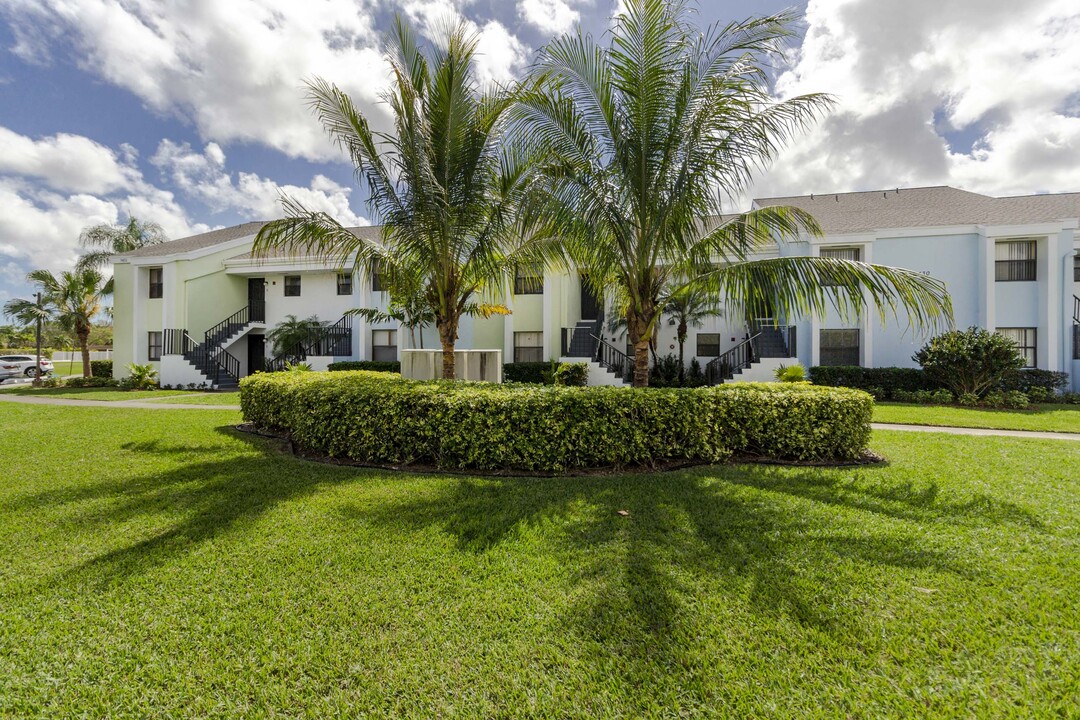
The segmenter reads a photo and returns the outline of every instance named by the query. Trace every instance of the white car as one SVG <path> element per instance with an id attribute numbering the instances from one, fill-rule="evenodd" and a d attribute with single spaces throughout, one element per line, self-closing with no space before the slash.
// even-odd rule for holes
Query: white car
<path id="1" fill-rule="evenodd" d="M 35 377 L 35 356 L 27 355 L 5 355 L 0 357 L 0 380 L 23 376 L 31 378 Z M 53 372 L 54 366 L 52 362 L 46 358 L 41 357 L 41 372 L 43 376 Z"/>

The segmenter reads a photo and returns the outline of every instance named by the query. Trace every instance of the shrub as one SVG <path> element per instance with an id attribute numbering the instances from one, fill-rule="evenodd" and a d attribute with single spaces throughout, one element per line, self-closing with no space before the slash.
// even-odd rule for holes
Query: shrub
<path id="1" fill-rule="evenodd" d="M 285 367 L 285 371 L 290 372 L 312 372 L 313 370 L 312 366 L 308 363 L 304 362 L 299 362 L 295 363 L 286 363 Z"/>
<path id="2" fill-rule="evenodd" d="M 792 365 L 785 365 L 781 364 L 774 372 L 774 376 L 778 381 L 791 383 L 796 382 L 804 382 L 806 379 L 806 369 L 800 364 L 797 363 Z"/>
<path id="3" fill-rule="evenodd" d="M 1004 394 L 999 391 L 995 391 L 988 393 L 982 398 L 981 403 L 989 407 L 999 408 L 1004 406 L 1005 402 Z"/>
<path id="4" fill-rule="evenodd" d="M 1018 351 L 1016 343 L 1005 336 L 976 327 L 971 327 L 964 331 L 952 331 L 933 338 L 912 357 L 919 363 L 930 380 L 960 395 L 965 393 L 984 394 L 1001 383 L 1006 376 L 1021 369 L 1025 361 Z"/>
<path id="5" fill-rule="evenodd" d="M 673 354 L 669 354 L 663 357 L 657 357 L 649 372 L 649 385 L 656 388 L 671 387 L 680 387 L 679 374 L 680 367 L 678 358 Z"/>
<path id="6" fill-rule="evenodd" d="M 1068 373 L 1035 369 L 1022 369 L 1005 375 L 999 384 L 998 389 L 1006 392 L 1012 390 L 1020 391 L 1030 395 L 1033 390 L 1046 390 L 1039 395 L 1050 395 L 1068 386 L 1069 378 Z"/>
<path id="7" fill-rule="evenodd" d="M 692 358 L 688 369 L 685 375 L 684 382 L 684 387 L 701 387 L 706 385 L 706 379 L 701 366 L 697 358 Z"/>
<path id="8" fill-rule="evenodd" d="M 91 375 L 98 377 L 112 377 L 113 373 L 113 360 L 93 360 L 90 362 L 91 370 Z"/>
<path id="9" fill-rule="evenodd" d="M 1066 392 L 1057 397 L 1058 401 L 1065 404 L 1080 405 L 1080 392 Z"/>
<path id="10" fill-rule="evenodd" d="M 574 363 L 560 363 L 557 368 L 554 375 L 555 384 L 559 386 L 572 387 L 585 387 L 588 383 L 588 363 L 580 362 Z"/>
<path id="11" fill-rule="evenodd" d="M 957 401 L 961 406 L 973 407 L 979 405 L 979 397 L 973 393 L 964 393 L 958 397 Z"/>
<path id="12" fill-rule="evenodd" d="M 400 362 L 354 361 L 340 361 L 331 363 L 327 366 L 329 371 L 345 371 L 364 370 L 378 372 L 400 373 Z"/>
<path id="13" fill-rule="evenodd" d="M 913 392 L 938 389 L 940 386 L 930 381 L 921 369 L 889 367 L 883 368 L 865 368 L 857 366 L 815 366 L 810 369 L 810 378 L 815 385 L 846 387 L 863 390 L 875 394 L 875 398 L 881 400 L 899 400 L 894 396 L 897 391 Z"/>
<path id="14" fill-rule="evenodd" d="M 1025 394 L 1026 394 L 1031 402 L 1036 403 L 1047 403 L 1052 402 L 1056 399 L 1053 391 L 1044 387 L 1035 386 L 1028 389 Z"/>
<path id="15" fill-rule="evenodd" d="M 557 368 L 557 364 L 552 362 L 521 362 L 517 363 L 508 363 L 503 365 L 503 382 L 510 382 L 540 384 L 554 384 L 554 372 Z"/>
<path id="16" fill-rule="evenodd" d="M 934 390 L 936 391 L 922 390 L 912 392 L 897 390 L 894 394 L 894 399 L 899 402 L 922 404 L 950 404 L 953 400 L 953 396 L 948 390 Z"/>
<path id="17" fill-rule="evenodd" d="M 1004 393 L 1003 404 L 1005 407 L 1018 409 L 1027 407 L 1031 404 L 1029 398 L 1024 392 L 1015 391 L 1008 391 Z"/>
<path id="18" fill-rule="evenodd" d="M 83 388 L 106 387 L 118 387 L 120 383 L 116 380 L 110 377 L 76 377 L 68 378 L 64 384 L 65 387 Z"/>
<path id="19" fill-rule="evenodd" d="M 128 376 L 119 382 L 120 386 L 127 389 L 140 390 L 152 390 L 157 388 L 157 373 L 151 364 L 138 364 L 132 363 L 127 365 Z"/>
<path id="20" fill-rule="evenodd" d="M 649 465 L 665 460 L 720 462 L 735 453 L 794 460 L 854 459 L 862 453 L 869 439 L 872 399 L 856 391 L 797 385 L 747 384 L 689 389 L 639 389 L 600 387 L 537 387 L 444 381 L 420 382 L 369 372 L 346 373 L 257 374 L 241 380 L 241 404 L 245 420 L 264 428 L 285 431 L 303 448 L 335 457 L 382 465 L 420 463 L 451 469 L 542 471 L 556 472 L 571 468 Z"/>
<path id="21" fill-rule="evenodd" d="M 57 388 L 64 387 L 66 383 L 65 378 L 54 376 L 49 376 L 41 380 L 40 387 L 47 388 Z"/>

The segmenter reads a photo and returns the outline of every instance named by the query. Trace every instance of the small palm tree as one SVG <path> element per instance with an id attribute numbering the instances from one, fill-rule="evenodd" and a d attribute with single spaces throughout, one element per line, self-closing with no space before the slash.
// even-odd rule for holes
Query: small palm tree
<path id="1" fill-rule="evenodd" d="M 307 340 L 324 326 L 315 314 L 305 319 L 298 319 L 296 315 L 288 314 L 283 321 L 277 324 L 266 336 L 271 342 L 273 347 L 273 354 L 277 356 L 287 353 L 291 353 L 296 347 Z"/>
<path id="2" fill-rule="evenodd" d="M 399 326 L 408 330 L 411 347 L 423 349 L 423 328 L 435 324 L 436 318 L 419 285 L 415 283 L 404 283 L 397 287 L 390 287 L 389 292 L 390 299 L 385 311 L 374 308 L 353 309 L 346 313 L 362 317 L 370 323 L 398 322 Z"/>
<path id="3" fill-rule="evenodd" d="M 722 306 L 716 295 L 700 285 L 688 284 L 690 285 L 680 285 L 677 291 L 667 296 L 663 304 L 663 313 L 667 315 L 669 324 L 675 326 L 678 345 L 679 377 L 680 384 L 685 380 L 684 350 L 688 335 L 689 326 L 700 327 L 706 319 L 722 314 Z"/>
<path id="4" fill-rule="evenodd" d="M 664 305 L 664 293 L 678 294 L 679 280 L 704 283 L 732 309 L 759 307 L 768 296 L 776 312 L 789 316 L 820 314 L 833 305 L 846 315 L 858 314 L 868 305 L 905 311 L 915 324 L 951 322 L 951 304 L 943 283 L 913 271 L 835 259 L 802 257 L 750 260 L 754 251 L 777 240 L 821 233 L 811 214 L 793 207 L 766 207 L 723 219 L 721 200 L 745 193 L 755 171 L 769 163 L 792 135 L 811 124 L 831 106 L 831 98 L 816 93 L 775 101 L 762 58 L 782 51 L 783 42 L 793 34 L 794 15 L 785 13 L 701 31 L 690 22 L 691 9 L 681 0 L 626 0 L 609 33 L 610 45 L 601 46 L 580 30 L 553 41 L 543 50 L 513 112 L 513 135 L 528 155 L 544 154 L 535 185 L 543 199 L 530 215 L 545 221 L 533 231 L 560 240 L 565 256 L 585 272 L 599 293 L 613 289 L 625 302 L 627 328 L 634 351 L 634 386 L 648 384 L 648 350 Z"/>
<path id="5" fill-rule="evenodd" d="M 79 237 L 79 245 L 89 250 L 79 258 L 77 268 L 92 268 L 101 270 L 110 265 L 115 255 L 135 250 L 150 245 L 164 243 L 169 239 L 161 226 L 157 223 L 140 221 L 134 217 L 130 217 L 127 225 L 100 224 L 84 228 Z M 106 285 L 106 294 L 113 294 L 113 280 L 111 276 Z"/>
<path id="6" fill-rule="evenodd" d="M 434 319 L 443 352 L 443 378 L 455 377 L 454 349 L 462 316 L 507 312 L 491 301 L 526 251 L 515 224 L 517 207 L 528 186 L 528 161 L 520 154 L 499 144 L 501 121 L 514 98 L 500 89 L 481 91 L 474 69 L 477 35 L 461 23 L 447 28 L 435 47 L 421 48 L 411 29 L 399 16 L 385 49 L 394 84 L 385 97 L 394 118 L 394 133 L 377 133 L 347 95 L 322 79 L 308 84 L 310 104 L 331 138 L 349 154 L 358 174 L 369 185 L 369 206 L 384 225 L 381 242 L 357 237 L 325 213 L 309 211 L 293 199 L 282 200 L 287 217 L 264 225 L 255 239 L 256 253 L 276 247 L 328 255 L 344 266 L 356 265 L 367 271 L 377 262 L 392 287 L 399 278 L 422 278 L 420 293 Z"/>
<path id="7" fill-rule="evenodd" d="M 4 305 L 5 314 L 21 323 L 28 325 L 35 323 L 39 318 L 44 322 L 55 323 L 64 331 L 74 336 L 81 351 L 84 377 L 91 376 L 89 346 L 89 337 L 94 320 L 101 312 L 103 299 L 106 294 L 102 274 L 94 268 L 80 268 L 73 271 L 64 271 L 57 276 L 47 270 L 34 270 L 27 275 L 27 280 L 41 288 L 42 300 L 40 304 L 31 300 L 13 299 Z"/>

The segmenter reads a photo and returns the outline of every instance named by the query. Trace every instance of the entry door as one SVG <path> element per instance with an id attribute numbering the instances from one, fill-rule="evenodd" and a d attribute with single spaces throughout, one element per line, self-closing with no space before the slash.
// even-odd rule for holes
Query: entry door
<path id="1" fill-rule="evenodd" d="M 248 375 L 265 370 L 265 337 L 261 334 L 250 334 L 247 336 L 248 350 Z"/>
<path id="2" fill-rule="evenodd" d="M 595 295 L 591 285 L 587 281 L 586 277 L 582 274 L 580 285 L 581 285 L 580 296 L 581 311 L 580 315 L 582 320 L 594 320 L 598 319 L 601 305 L 600 301 Z"/>
<path id="3" fill-rule="evenodd" d="M 251 314 L 250 320 L 256 322 L 265 322 L 265 279 L 261 278 L 248 278 L 248 302 Z"/>

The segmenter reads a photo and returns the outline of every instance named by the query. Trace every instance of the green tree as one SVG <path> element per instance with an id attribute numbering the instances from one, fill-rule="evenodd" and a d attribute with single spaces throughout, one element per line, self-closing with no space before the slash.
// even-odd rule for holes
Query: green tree
<path id="1" fill-rule="evenodd" d="M 271 342 L 273 347 L 273 354 L 277 356 L 287 353 L 291 353 L 297 346 L 305 342 L 323 328 L 323 325 L 315 314 L 305 319 L 298 319 L 296 315 L 288 314 L 284 320 L 276 325 L 266 336 Z"/>
<path id="2" fill-rule="evenodd" d="M 13 299 L 4 305 L 4 313 L 19 322 L 28 325 L 34 324 L 40 317 L 44 323 L 54 323 L 65 332 L 73 336 L 82 354 L 84 378 L 91 375 L 89 348 L 89 338 L 94 320 L 100 313 L 105 292 L 103 275 L 97 270 L 92 268 L 79 268 L 56 275 L 47 270 L 34 270 L 27 275 L 27 280 L 39 287 L 42 294 L 42 301 L 40 305 L 33 300 Z"/>
<path id="3" fill-rule="evenodd" d="M 386 311 L 375 308 L 352 309 L 347 313 L 364 318 L 369 323 L 397 322 L 399 326 L 408 330 L 410 339 L 410 347 L 423 349 L 423 328 L 435 324 L 436 320 L 435 315 L 420 286 L 413 282 L 389 289 L 389 300 Z"/>
<path id="4" fill-rule="evenodd" d="M 513 101 L 510 93 L 497 89 L 480 89 L 474 66 L 477 36 L 462 24 L 447 27 L 435 46 L 421 48 L 412 30 L 399 16 L 385 50 L 394 83 L 385 96 L 393 117 L 393 133 L 377 133 L 347 95 L 322 79 L 308 84 L 310 105 L 332 139 L 349 154 L 358 175 L 368 183 L 370 208 L 384 226 L 380 242 L 357 237 L 325 213 L 308 211 L 296 200 L 283 199 L 287 217 L 265 225 L 255 239 L 256 253 L 277 247 L 325 254 L 368 271 L 376 261 L 392 286 L 398 278 L 422 277 L 422 296 L 431 310 L 443 353 L 443 378 L 455 377 L 454 351 L 461 317 L 506 311 L 490 301 L 500 290 L 525 248 L 515 224 L 519 202 L 527 190 L 528 160 L 499 142 L 501 121 Z"/>
<path id="5" fill-rule="evenodd" d="M 678 345 L 679 379 L 681 385 L 685 379 L 684 350 L 688 335 L 689 326 L 699 327 L 707 319 L 722 313 L 722 308 L 717 296 L 700 285 L 683 284 L 673 293 L 668 295 L 663 303 L 663 313 L 667 315 L 669 324 L 675 326 Z"/>
<path id="6" fill-rule="evenodd" d="M 140 221 L 131 216 L 126 225 L 100 224 L 84 228 L 79 237 L 79 245 L 88 250 L 79 259 L 77 267 L 101 270 L 110 265 L 115 255 L 132 251 L 150 245 L 164 243 L 169 239 L 161 226 L 157 223 Z M 106 294 L 113 294 L 113 279 L 110 277 L 106 284 Z"/>
<path id="7" fill-rule="evenodd" d="M 849 316 L 874 303 L 882 313 L 902 306 L 914 323 L 941 322 L 951 318 L 951 305 L 943 283 L 916 272 L 835 259 L 792 257 L 750 261 L 750 253 L 767 243 L 802 235 L 818 235 L 821 229 L 809 214 L 794 207 L 766 207 L 720 220 L 722 198 L 738 197 L 747 190 L 754 172 L 771 162 L 793 134 L 811 124 L 831 106 L 831 98 L 816 93 L 777 101 L 772 96 L 764 59 L 779 52 L 793 32 L 793 15 L 784 13 L 701 31 L 691 23 L 688 5 L 678 0 L 627 0 L 608 34 L 611 43 L 604 47 L 580 30 L 552 41 L 541 53 L 513 111 L 513 135 L 527 153 L 545 153 L 536 185 L 546 199 L 529 216 L 543 218 L 542 236 L 561 238 L 566 257 L 584 271 L 599 292 L 613 288 L 626 298 L 627 329 L 634 349 L 634 386 L 648 385 L 648 348 L 662 312 L 664 292 L 679 292 L 675 278 L 704 282 L 733 309 L 760 307 L 768 296 L 776 312 L 789 316 L 823 313 L 831 304 Z"/>
<path id="8" fill-rule="evenodd" d="M 930 380 L 950 390 L 958 397 L 967 394 L 973 394 L 980 397 L 999 385 L 1004 378 L 1025 366 L 1025 358 L 1020 353 L 1016 343 L 1003 335 L 976 327 L 971 327 L 964 331 L 953 331 L 934 337 L 911 358 L 919 363 Z"/>

